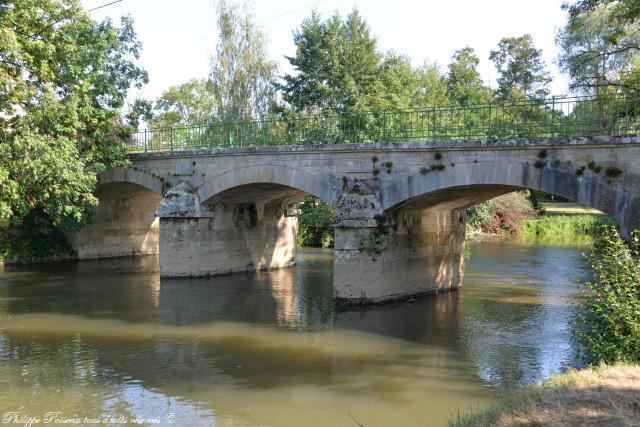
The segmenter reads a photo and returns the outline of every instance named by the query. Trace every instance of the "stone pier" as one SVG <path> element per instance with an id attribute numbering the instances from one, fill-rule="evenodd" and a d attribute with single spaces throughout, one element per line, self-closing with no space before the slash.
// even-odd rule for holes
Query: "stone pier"
<path id="1" fill-rule="evenodd" d="M 162 277 L 197 277 L 280 268 L 295 264 L 296 247 L 297 217 L 287 216 L 285 207 L 278 202 L 260 203 L 238 203 L 234 204 L 216 203 L 202 208 L 197 197 L 190 189 L 179 186 L 166 195 L 158 210 L 160 221 L 160 265 Z"/>
<path id="2" fill-rule="evenodd" d="M 363 184 L 358 184 L 351 193 L 341 198 L 338 204 L 334 257 L 334 292 L 338 302 L 352 304 L 387 302 L 423 295 L 447 291 L 461 287 L 464 269 L 464 250 L 466 213 L 464 209 L 435 208 L 405 208 L 386 213 L 380 212 L 380 205 L 375 194 L 364 189 Z"/>

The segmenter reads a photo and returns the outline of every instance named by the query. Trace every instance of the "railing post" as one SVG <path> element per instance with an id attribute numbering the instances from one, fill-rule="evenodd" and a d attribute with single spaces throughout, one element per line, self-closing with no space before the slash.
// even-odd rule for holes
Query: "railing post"
<path id="1" fill-rule="evenodd" d="M 170 151 L 174 151 L 174 129 L 172 126 L 170 129 Z"/>
<path id="2" fill-rule="evenodd" d="M 489 102 L 488 107 L 489 111 L 488 118 L 487 139 L 490 139 L 492 134 L 492 106 L 491 102 Z"/>
<path id="3" fill-rule="evenodd" d="M 551 133 L 550 137 L 555 137 L 555 96 L 552 96 L 552 100 L 551 119 Z"/>
<path id="4" fill-rule="evenodd" d="M 436 108 L 434 105 L 433 109 L 433 113 L 432 132 L 432 140 L 435 141 L 436 139 Z"/>
<path id="5" fill-rule="evenodd" d="M 145 129 L 144 134 L 144 152 L 146 153 L 148 150 L 148 131 L 149 130 Z"/>
<path id="6" fill-rule="evenodd" d="M 383 110 L 383 130 L 382 141 L 386 141 L 387 137 L 387 132 L 386 127 L 387 129 L 386 116 L 386 110 Z"/>

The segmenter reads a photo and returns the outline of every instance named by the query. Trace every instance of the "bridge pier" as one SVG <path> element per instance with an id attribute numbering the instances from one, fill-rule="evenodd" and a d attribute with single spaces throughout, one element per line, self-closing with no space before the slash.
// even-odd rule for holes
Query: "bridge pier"
<path id="1" fill-rule="evenodd" d="M 466 215 L 465 209 L 437 208 L 404 208 L 390 213 L 380 214 L 380 206 L 374 194 L 363 194 L 362 189 L 357 189 L 355 194 L 348 195 L 339 201 L 338 220 L 335 230 L 334 263 L 334 289 L 336 300 L 344 304 L 360 304 L 388 302 L 461 288 L 464 269 L 464 250 Z"/>
<path id="2" fill-rule="evenodd" d="M 195 277 L 280 268 L 295 264 L 296 244 L 297 218 L 285 215 L 285 207 L 278 203 L 237 203 L 233 204 L 219 203 L 202 208 L 196 194 L 189 189 L 178 186 L 176 189 L 169 191 L 160 205 L 157 214 L 160 218 L 160 273 L 162 277 Z"/>

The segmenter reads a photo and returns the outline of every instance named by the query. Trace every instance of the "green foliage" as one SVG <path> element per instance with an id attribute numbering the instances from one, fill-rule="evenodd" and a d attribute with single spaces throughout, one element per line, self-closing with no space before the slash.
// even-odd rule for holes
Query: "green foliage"
<path id="1" fill-rule="evenodd" d="M 218 42 L 215 54 L 212 59 L 209 79 L 211 83 L 218 117 L 223 120 L 250 120 L 262 117 L 273 109 L 276 99 L 275 88 L 277 65 L 268 58 L 266 39 L 264 32 L 258 27 L 246 4 L 243 11 L 238 6 L 225 0 L 220 0 L 217 9 Z"/>
<path id="2" fill-rule="evenodd" d="M 381 53 L 367 23 L 355 9 L 343 20 L 337 13 L 324 21 L 315 11 L 293 35 L 297 50 L 295 57 L 287 57 L 295 73 L 285 75 L 283 84 L 279 86 L 286 102 L 296 113 L 356 113 L 365 110 L 375 110 L 409 108 L 419 106 L 445 105 L 449 103 L 446 77 L 437 65 L 426 61 L 419 67 L 413 68 L 409 57 L 392 52 Z M 365 129 L 377 124 L 370 117 L 358 119 L 352 126 Z"/>
<path id="3" fill-rule="evenodd" d="M 474 205 L 467 209 L 467 224 L 473 229 L 480 229 L 484 225 L 490 224 L 492 219 L 490 212 L 491 203 L 490 201 L 486 201 Z"/>
<path id="4" fill-rule="evenodd" d="M 618 177 L 622 175 L 622 170 L 616 167 L 607 167 L 605 170 L 605 175 L 608 177 Z"/>
<path id="5" fill-rule="evenodd" d="M 640 89 L 640 59 L 638 55 L 640 48 L 639 24 L 640 6 L 637 0 L 579 0 L 563 6 L 569 10 L 569 19 L 566 25 L 557 35 L 557 43 L 562 50 L 559 59 L 560 67 L 570 75 L 572 88 L 580 92 L 602 94 L 620 90 L 633 93 Z"/>
<path id="6" fill-rule="evenodd" d="M 598 236 L 601 232 L 603 227 L 615 225 L 615 221 L 608 216 L 602 215 L 582 214 L 584 215 L 543 215 L 536 218 L 524 220 L 522 224 L 523 234 L 526 236 L 534 236 L 541 237 L 565 235 L 578 236 L 578 235 L 593 236 Z"/>
<path id="7" fill-rule="evenodd" d="M 547 164 L 544 160 L 539 159 L 534 162 L 534 167 L 538 169 L 544 168 Z"/>
<path id="8" fill-rule="evenodd" d="M 490 58 L 494 63 L 500 75 L 498 79 L 498 94 L 502 99 L 541 98 L 548 96 L 548 85 L 551 80 L 542 57 L 542 51 L 535 48 L 530 33 L 519 37 L 510 37 L 504 38 L 499 42 L 497 50 L 490 51 Z"/>
<path id="9" fill-rule="evenodd" d="M 334 211 L 331 206 L 314 196 L 309 196 L 299 203 L 297 243 L 300 246 L 322 247 L 324 248 L 333 247 L 334 237 L 334 232 L 331 226 L 334 218 Z"/>
<path id="10" fill-rule="evenodd" d="M 559 61 L 562 70 L 571 77 L 571 88 L 576 91 L 588 94 L 605 94 L 618 87 L 625 88 L 640 72 L 637 66 L 637 54 L 640 43 L 640 25 L 637 20 L 622 23 L 619 16 L 620 4 L 605 3 L 597 5 L 591 8 L 575 14 L 558 34 L 556 41 L 561 50 Z"/>
<path id="11" fill-rule="evenodd" d="M 20 228 L 14 228 L 0 231 L 0 260 L 22 262 L 27 262 L 45 258 L 74 256 L 75 253 L 66 240 L 62 232 L 55 228 L 51 228 L 47 223 L 42 221 L 40 216 L 32 213 L 25 220 Z"/>
<path id="12" fill-rule="evenodd" d="M 594 247 L 592 264 L 593 280 L 586 283 L 588 290 L 585 302 L 585 313 L 581 319 L 582 329 L 579 335 L 584 343 L 591 361 L 602 361 L 609 363 L 617 361 L 640 363 L 640 231 L 633 234 L 629 245 L 621 238 L 614 227 L 607 227 Z"/>
<path id="13" fill-rule="evenodd" d="M 520 232 L 523 219 L 536 215 L 536 213 L 525 191 L 509 193 L 474 205 L 467 209 L 467 223 L 471 230 L 477 231 L 479 230 L 487 233 L 496 234 L 505 232 L 515 234 Z"/>
<path id="14" fill-rule="evenodd" d="M 448 73 L 446 79 L 447 93 L 452 103 L 463 106 L 475 104 L 484 104 L 490 101 L 492 97 L 490 89 L 485 86 L 477 69 L 479 63 L 479 59 L 476 55 L 473 49 L 468 46 L 455 52 L 448 67 Z"/>
<path id="15" fill-rule="evenodd" d="M 130 86 L 139 87 L 147 81 L 147 74 L 135 65 L 134 60 L 138 57 L 140 45 L 135 36 L 131 19 L 124 16 L 118 28 L 109 20 L 95 23 L 77 0 L 11 0 L 0 5 L 0 134 L 0 218 L 3 230 L 3 245 L 9 245 L 13 251 L 23 248 L 31 253 L 31 244 L 13 244 L 5 240 L 20 230 L 6 230 L 21 226 L 29 215 L 39 215 L 41 220 L 57 229 L 68 230 L 79 227 L 86 219 L 85 210 L 97 201 L 92 194 L 96 180 L 96 173 L 108 167 L 127 165 L 125 146 L 145 109 L 145 103 L 136 102 L 125 117 L 120 114 Z"/>
<path id="16" fill-rule="evenodd" d="M 305 20 L 299 29 L 294 32 L 294 42 L 297 48 L 295 57 L 287 57 L 296 73 L 284 75 L 284 83 L 281 87 L 283 94 L 283 99 L 298 112 L 348 112 L 371 107 L 378 90 L 379 74 L 382 55 L 378 52 L 376 39 L 372 36 L 368 25 L 355 8 L 343 21 L 337 13 L 323 22 L 319 14 L 314 11 L 311 17 Z M 393 61 L 405 66 L 395 57 Z"/>
<path id="17" fill-rule="evenodd" d="M 215 94 L 213 82 L 203 79 L 192 79 L 185 83 L 177 86 L 172 86 L 164 92 L 154 103 L 154 116 L 149 123 L 149 127 L 153 129 L 162 128 L 167 128 L 178 125 L 200 123 L 212 119 L 216 116 L 218 104 Z"/>
<path id="18" fill-rule="evenodd" d="M 359 251 L 365 251 L 371 255 L 380 255 L 388 246 L 391 241 L 391 236 L 388 229 L 380 224 L 379 226 L 372 230 L 363 228 L 364 229 L 359 230 Z"/>

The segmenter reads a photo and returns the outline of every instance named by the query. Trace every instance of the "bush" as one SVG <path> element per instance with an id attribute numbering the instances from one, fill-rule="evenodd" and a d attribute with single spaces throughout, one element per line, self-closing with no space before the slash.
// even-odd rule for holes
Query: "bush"
<path id="1" fill-rule="evenodd" d="M 602 361 L 608 363 L 619 361 L 640 363 L 640 231 L 634 232 L 629 245 L 621 238 L 614 227 L 606 227 L 594 247 L 592 264 L 593 274 L 592 281 L 585 283 L 589 290 L 585 302 L 585 313 L 580 317 L 581 328 L 579 334 L 586 348 L 590 361 Z"/>
<path id="2" fill-rule="evenodd" d="M 334 232 L 331 226 L 334 218 L 334 211 L 331 206 L 314 196 L 309 196 L 298 204 L 298 231 L 296 239 L 298 246 L 302 246 L 321 247 L 326 248 L 333 247 L 334 239 Z"/>
<path id="3" fill-rule="evenodd" d="M 513 192 L 478 204 L 473 206 L 467 210 L 467 223 L 473 229 L 493 234 L 507 233 L 514 234 L 519 234 L 521 230 L 521 222 L 526 218 L 535 215 L 536 212 L 531 203 L 526 192 Z"/>
<path id="4" fill-rule="evenodd" d="M 6 261 L 29 262 L 59 257 L 74 257 L 75 253 L 67 241 L 63 233 L 56 228 L 45 222 L 35 215 L 30 214 L 20 227 L 4 227 L 0 232 L 0 260 Z"/>

